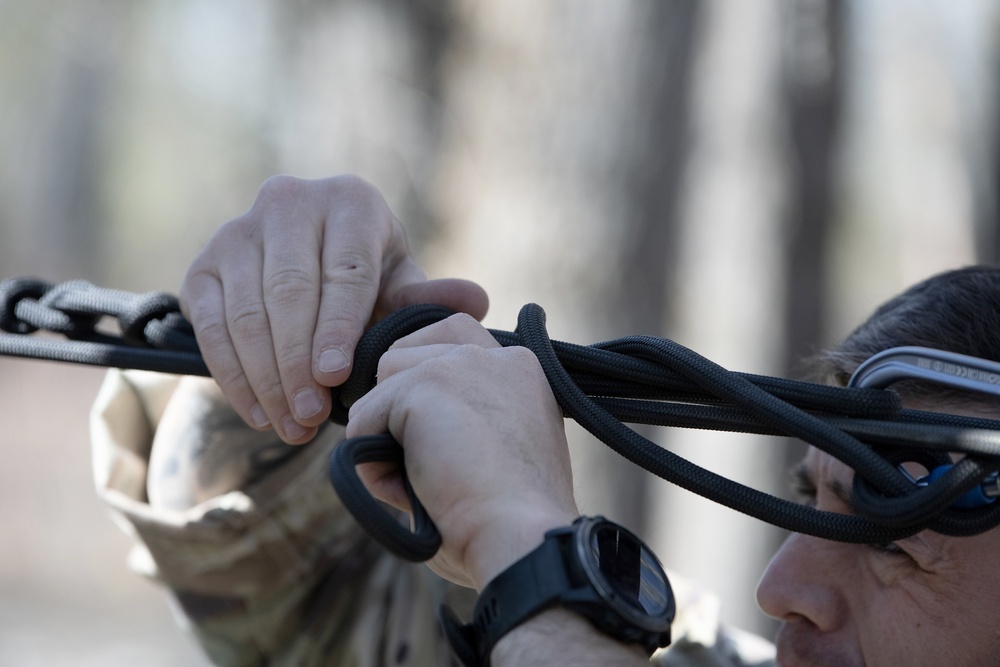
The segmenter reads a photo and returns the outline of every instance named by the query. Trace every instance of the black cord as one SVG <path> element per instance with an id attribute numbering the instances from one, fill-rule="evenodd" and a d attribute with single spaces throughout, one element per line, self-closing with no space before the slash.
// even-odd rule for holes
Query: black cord
<path id="1" fill-rule="evenodd" d="M 0 331 L 8 332 L 0 335 L 0 355 L 41 360 L 66 362 L 93 366 L 136 369 L 188 375 L 209 376 L 191 326 L 180 314 L 178 301 L 174 296 L 160 292 L 141 294 L 96 287 L 84 281 L 72 281 L 56 285 L 34 278 L 17 278 L 0 281 Z M 39 331 L 62 335 L 70 340 L 26 336 Z M 102 324 L 111 331 L 100 330 Z"/>
<path id="2" fill-rule="evenodd" d="M 649 337 L 630 337 L 586 347 L 553 341 L 547 335 L 543 309 L 530 303 L 520 311 L 517 332 L 490 331 L 503 346 L 524 345 L 536 355 L 563 411 L 620 455 L 658 476 L 723 505 L 788 530 L 850 543 L 878 543 L 897 540 L 928 528 L 948 535 L 972 535 L 1000 525 L 1000 502 L 973 510 L 952 508 L 953 503 L 1000 466 L 1000 422 L 902 409 L 897 394 L 880 389 L 840 388 L 730 372 L 673 341 Z M 842 460 L 856 471 L 853 498 L 857 515 L 824 512 L 753 489 L 698 466 L 653 443 L 626 426 L 625 422 L 791 436 L 799 438 Z M 442 319 L 448 315 L 446 308 L 417 306 L 394 314 L 374 326 L 360 341 L 351 380 L 333 391 L 338 414 L 345 417 L 351 404 L 373 385 L 378 359 L 396 339 L 412 329 L 415 318 Z M 946 452 L 964 452 L 968 457 L 932 484 L 919 488 L 897 468 L 905 460 L 937 465 L 948 460 Z M 424 559 L 407 546 L 407 532 L 402 526 L 386 521 L 371 533 L 397 555 L 412 560 Z M 342 488 L 335 484 L 339 494 L 373 512 L 377 503 L 369 496 L 354 497 L 362 487 Z M 379 443 L 384 460 L 403 461 L 403 450 L 387 435 Z M 330 460 L 331 478 L 354 466 L 350 459 Z M 426 546 L 429 535 L 419 536 Z"/>
<path id="3" fill-rule="evenodd" d="M 503 346 L 524 345 L 536 355 L 563 411 L 623 457 L 658 476 L 716 502 L 785 529 L 845 542 L 874 543 L 896 540 L 928 528 L 947 535 L 973 535 L 1000 525 L 1000 502 L 973 509 L 956 509 L 954 503 L 1000 467 L 1000 422 L 902 409 L 897 394 L 880 389 L 838 388 L 729 371 L 671 340 L 636 335 L 587 347 L 550 340 L 541 307 L 530 303 L 520 311 L 516 332 L 490 331 Z M 161 293 L 141 295 L 98 288 L 79 281 L 56 286 L 32 278 L 0 281 L 0 330 L 0 355 L 208 376 L 190 325 L 180 316 L 175 297 Z M 854 468 L 853 515 L 822 512 L 737 483 L 687 461 L 636 433 L 625 422 L 798 437 Z M 359 481 L 354 466 L 366 460 L 403 461 L 403 450 L 388 436 L 375 436 L 342 445 L 329 462 L 331 481 L 352 513 L 372 535 L 400 557 L 423 561 L 436 551 L 440 538 L 415 496 L 410 499 L 421 520 L 413 534 L 388 517 Z M 415 306 L 396 312 L 369 329 L 358 343 L 351 378 L 333 391 L 333 420 L 345 424 L 350 406 L 374 386 L 378 360 L 396 339 L 449 316 L 452 312 L 440 306 Z M 944 452 L 963 453 L 965 458 L 933 482 L 919 488 L 898 467 L 912 460 L 930 468 L 950 460 Z M 39 329 L 70 337 L 69 341 L 26 337 Z M 118 333 L 99 330 L 110 319 Z"/>

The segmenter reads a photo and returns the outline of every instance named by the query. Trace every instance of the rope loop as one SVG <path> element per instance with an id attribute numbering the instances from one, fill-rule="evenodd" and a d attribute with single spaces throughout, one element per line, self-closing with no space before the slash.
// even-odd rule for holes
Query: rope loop
<path id="1" fill-rule="evenodd" d="M 179 303 L 176 297 L 162 292 L 150 292 L 138 296 L 124 309 L 118 315 L 122 336 L 127 343 L 139 347 L 154 347 L 147 335 L 147 328 L 155 321 L 162 321 L 172 314 L 176 314 L 179 309 Z"/>
<path id="2" fill-rule="evenodd" d="M 85 300 L 80 300 L 79 296 L 99 289 L 85 281 L 79 280 L 65 282 L 51 287 L 45 295 L 35 303 L 28 301 L 22 302 L 21 311 L 26 319 L 30 316 L 32 322 L 40 328 L 50 332 L 64 335 L 72 340 L 85 340 L 94 338 L 96 327 L 104 315 Z"/>
<path id="3" fill-rule="evenodd" d="M 973 509 L 957 509 L 955 503 L 1000 469 L 1000 422 L 903 410 L 897 395 L 883 389 L 826 387 L 728 371 L 674 341 L 636 335 L 585 348 L 549 339 L 543 309 L 531 303 L 520 310 L 516 332 L 490 331 L 503 346 L 521 345 L 535 353 L 563 412 L 627 460 L 660 477 L 708 499 L 787 530 L 850 543 L 879 543 L 900 539 L 928 528 L 951 536 L 973 535 L 1000 525 L 1000 501 Z M 853 490 L 856 514 L 828 513 L 760 491 L 702 468 L 643 437 L 624 422 L 790 436 L 799 438 L 845 462 L 856 471 Z M 345 504 L 371 535 L 394 553 L 410 560 L 426 560 L 433 525 L 420 534 L 406 535 L 394 527 L 356 478 L 352 460 L 331 456 L 329 478 Z M 339 399 L 345 407 L 340 417 L 346 421 L 346 407 L 374 385 L 373 364 L 403 332 L 403 323 L 421 315 L 415 306 L 399 317 L 391 315 L 368 330 L 358 346 L 366 360 L 351 379 L 352 390 Z M 916 461 L 930 469 L 950 460 L 946 452 L 964 452 L 966 458 L 930 483 L 918 485 L 901 470 L 900 464 Z M 355 460 L 376 460 L 392 447 L 350 439 L 344 442 Z M 427 312 L 432 321 L 448 315 Z"/>
<path id="4" fill-rule="evenodd" d="M 81 280 L 64 282 L 56 285 L 33 278 L 17 278 L 0 281 L 0 330 L 8 333 L 0 334 L 0 355 L 76 363 L 95 366 L 140 369 L 161 372 L 208 376 L 208 370 L 201 356 L 193 328 L 181 315 L 177 298 L 162 292 L 140 294 L 98 287 Z M 44 331 L 65 336 L 69 341 L 34 338 L 24 335 Z M 105 321 L 108 326 L 98 328 Z"/>
<path id="5" fill-rule="evenodd" d="M 35 278 L 12 278 L 0 282 L 0 330 L 14 334 L 28 334 L 36 332 L 39 327 L 24 321 L 17 314 L 18 305 L 25 300 L 39 300 L 52 288 L 52 284 Z"/>

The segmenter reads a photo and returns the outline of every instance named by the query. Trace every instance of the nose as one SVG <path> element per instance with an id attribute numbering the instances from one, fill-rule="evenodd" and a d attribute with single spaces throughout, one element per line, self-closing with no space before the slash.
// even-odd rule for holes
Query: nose
<path id="1" fill-rule="evenodd" d="M 758 586 L 757 599 L 760 608 L 768 615 L 782 621 L 807 621 L 822 632 L 834 632 L 843 625 L 847 613 L 842 584 L 850 578 L 850 562 L 839 552 L 844 545 L 801 534 L 792 534 L 784 543 L 769 564 Z"/>

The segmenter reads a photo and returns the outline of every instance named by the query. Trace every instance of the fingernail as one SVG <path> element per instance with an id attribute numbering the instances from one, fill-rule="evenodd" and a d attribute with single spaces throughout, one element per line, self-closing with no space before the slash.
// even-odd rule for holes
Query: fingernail
<path id="1" fill-rule="evenodd" d="M 338 348 L 328 348 L 321 353 L 317 361 L 317 367 L 320 372 L 328 373 L 342 370 L 349 365 L 349 361 L 345 353 Z"/>
<path id="2" fill-rule="evenodd" d="M 318 413 L 323 407 L 323 401 L 315 391 L 310 389 L 306 389 L 295 394 L 293 400 L 293 408 L 296 418 L 301 419 L 307 419 Z"/>
<path id="3" fill-rule="evenodd" d="M 259 404 L 255 404 L 250 410 L 250 417 L 253 425 L 258 428 L 266 428 L 270 423 L 263 409 Z"/>
<path id="4" fill-rule="evenodd" d="M 282 430 L 288 440 L 295 440 L 301 438 L 307 433 L 306 428 L 297 423 L 295 420 L 290 417 L 285 417 L 282 421 Z"/>

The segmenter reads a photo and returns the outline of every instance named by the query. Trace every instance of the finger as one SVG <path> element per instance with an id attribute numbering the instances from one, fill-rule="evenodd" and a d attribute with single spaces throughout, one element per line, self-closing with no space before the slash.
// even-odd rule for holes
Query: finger
<path id="1" fill-rule="evenodd" d="M 452 344 L 442 343 L 426 345 L 391 349 L 382 355 L 379 361 L 377 371 L 377 382 L 382 383 L 399 373 L 415 367 L 428 360 L 446 355 L 455 351 L 460 346 Z"/>
<path id="2" fill-rule="evenodd" d="M 358 476 L 372 495 L 377 499 L 405 512 L 412 512 L 401 474 L 402 468 L 398 463 L 384 462 L 370 462 L 357 465 Z"/>
<path id="3" fill-rule="evenodd" d="M 445 306 L 456 312 L 466 313 L 481 321 L 488 311 L 489 299 L 482 287 L 471 281 L 459 279 L 415 280 L 405 278 L 407 271 L 406 266 L 401 266 L 399 272 L 393 272 L 388 278 L 376 309 L 376 316 L 381 317 L 406 306 L 422 304 L 435 304 Z M 413 262 L 408 257 L 404 262 Z"/>
<path id="4" fill-rule="evenodd" d="M 390 433 L 405 448 L 404 436 L 399 427 L 400 425 L 392 415 L 393 411 L 401 408 L 401 403 L 398 399 L 406 399 L 406 375 L 396 374 L 379 379 L 378 386 L 361 397 L 351 407 L 345 433 L 348 438 L 368 435 Z"/>
<path id="5" fill-rule="evenodd" d="M 232 344 L 249 385 L 268 420 L 277 430 L 281 438 L 290 444 L 304 443 L 315 434 L 316 429 L 299 424 L 292 416 L 275 354 L 275 345 L 271 332 L 271 324 L 265 303 L 262 281 L 263 250 L 256 246 L 253 251 L 246 254 L 243 262 L 229 262 L 220 268 L 225 318 Z"/>
<path id="6" fill-rule="evenodd" d="M 425 327 L 394 342 L 389 350 L 439 344 L 470 344 L 489 349 L 501 347 L 500 343 L 477 321 L 470 315 L 463 313 L 458 313 L 443 320 Z"/>
<path id="7" fill-rule="evenodd" d="M 293 235 L 288 234 L 286 221 L 297 216 L 310 216 L 310 211 L 289 210 L 285 207 L 270 211 L 264 224 L 263 291 L 262 296 L 269 324 L 277 373 L 283 392 L 283 402 L 275 401 L 276 409 L 290 408 L 292 418 L 301 426 L 310 427 L 319 426 L 329 415 L 331 407 L 328 390 L 314 380 L 312 365 L 312 347 L 318 309 L 321 270 L 318 249 L 322 240 L 317 228 L 306 228 Z M 279 419 L 287 419 L 284 413 Z"/>
<path id="8" fill-rule="evenodd" d="M 399 262 L 396 257 L 406 255 L 406 246 L 401 227 L 392 215 L 386 203 L 375 189 L 360 179 L 349 178 L 335 180 L 332 185 L 338 189 L 337 206 L 327 212 L 321 259 L 321 293 L 313 343 L 313 373 L 316 381 L 327 386 L 337 386 L 348 378 L 356 344 L 372 316 L 382 280 L 384 263 L 393 266 Z M 422 273 L 414 273 L 408 279 L 422 280 Z"/>
<path id="9" fill-rule="evenodd" d="M 192 323 L 202 356 L 212 376 L 233 408 L 247 424 L 258 429 L 270 428 L 270 422 L 248 381 L 234 347 L 225 318 L 222 286 L 217 277 L 200 271 L 192 271 L 184 280 L 180 294 L 181 311 L 185 318 Z"/>
<path id="10" fill-rule="evenodd" d="M 444 343 L 408 348 L 387 351 L 380 360 L 377 387 L 357 400 L 350 409 L 347 433 L 348 437 L 380 433 L 390 433 L 405 447 L 405 425 L 412 406 L 426 403 L 429 397 L 441 388 L 446 388 L 442 397 L 449 399 L 456 390 L 457 380 L 465 380 L 467 374 L 463 373 L 466 369 L 483 369 L 494 365 L 496 353 L 503 354 L 506 350 L 488 350 L 478 345 L 460 345 Z M 460 404 L 460 400 L 451 405 L 441 405 L 445 408 Z"/>

